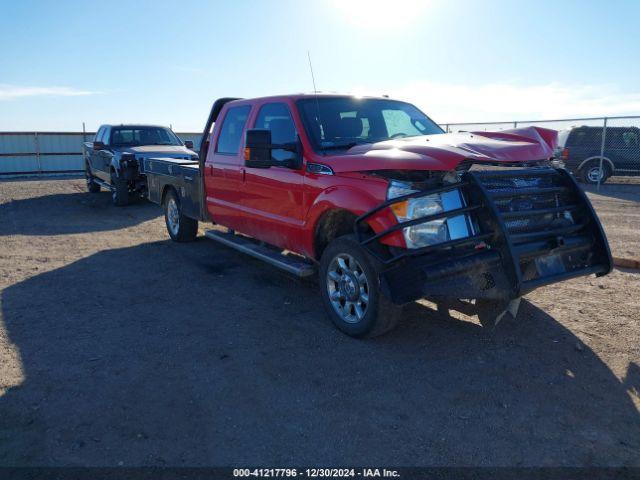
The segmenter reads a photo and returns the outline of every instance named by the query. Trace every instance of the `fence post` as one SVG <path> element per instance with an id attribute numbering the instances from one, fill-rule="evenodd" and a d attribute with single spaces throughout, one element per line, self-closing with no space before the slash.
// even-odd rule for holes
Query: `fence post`
<path id="1" fill-rule="evenodd" d="M 604 117 L 603 124 L 602 138 L 600 156 L 599 171 L 599 175 L 597 185 L 597 191 L 600 192 L 600 187 L 601 181 L 603 174 L 603 161 L 605 146 L 606 133 L 607 125 L 607 117 Z"/>
<path id="2" fill-rule="evenodd" d="M 516 121 L 514 121 L 514 128 L 517 128 L 518 122 Z"/>
<path id="3" fill-rule="evenodd" d="M 39 143 L 38 132 L 34 132 L 34 141 L 36 158 L 37 164 L 38 172 L 41 176 L 42 172 L 41 162 L 40 155 L 40 147 Z"/>
<path id="4" fill-rule="evenodd" d="M 449 124 L 445 124 L 445 132 L 448 133 L 449 133 Z"/>

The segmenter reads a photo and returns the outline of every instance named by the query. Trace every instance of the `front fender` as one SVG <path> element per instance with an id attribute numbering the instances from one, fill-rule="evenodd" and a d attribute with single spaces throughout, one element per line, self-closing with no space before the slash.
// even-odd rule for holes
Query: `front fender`
<path id="1" fill-rule="evenodd" d="M 111 167 L 118 177 L 123 177 L 125 180 L 130 181 L 136 180 L 139 174 L 139 167 L 137 161 L 131 163 L 125 167 L 122 164 L 122 153 L 117 153 L 112 156 L 111 161 Z"/>
<path id="2" fill-rule="evenodd" d="M 372 188 L 373 191 L 380 190 L 377 194 L 382 196 L 378 198 L 373 192 L 351 186 L 332 186 L 324 190 L 316 197 L 307 214 L 307 227 L 305 231 L 307 236 L 305 243 L 313 246 L 316 228 L 323 215 L 332 210 L 344 210 L 359 216 L 373 209 L 382 203 L 386 194 L 386 183 L 383 189 Z M 376 234 L 383 231 L 398 223 L 392 212 L 388 209 L 384 209 L 367 219 L 366 222 Z M 394 232 L 383 238 L 380 242 L 390 246 L 407 247 L 401 232 Z"/>

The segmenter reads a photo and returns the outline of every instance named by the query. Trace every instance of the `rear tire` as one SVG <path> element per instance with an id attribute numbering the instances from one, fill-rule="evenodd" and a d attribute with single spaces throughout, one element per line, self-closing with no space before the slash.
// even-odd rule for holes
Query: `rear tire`
<path id="1" fill-rule="evenodd" d="M 171 239 L 177 242 L 189 242 L 196 239 L 198 230 L 198 221 L 187 216 L 182 213 L 180 201 L 175 191 L 172 189 L 167 192 L 164 201 L 165 223 Z"/>
<path id="2" fill-rule="evenodd" d="M 90 193 L 96 193 L 100 192 L 101 188 L 100 185 L 95 182 L 95 178 L 91 173 L 91 171 L 88 163 L 86 163 L 85 166 L 85 176 L 86 180 L 87 188 Z"/>
<path id="3" fill-rule="evenodd" d="M 379 336 L 393 329 L 401 319 L 402 307 L 395 305 L 383 295 L 380 289 L 379 274 L 374 261 L 360 245 L 353 235 L 345 235 L 333 240 L 323 252 L 320 262 L 319 278 L 322 298 L 325 310 L 336 327 L 348 335 L 358 338 Z"/>
<path id="4" fill-rule="evenodd" d="M 119 177 L 114 173 L 112 172 L 111 176 L 112 194 L 112 201 L 114 205 L 119 206 L 124 206 L 128 205 L 130 200 L 129 195 L 129 187 L 127 181 Z"/>
<path id="5" fill-rule="evenodd" d="M 585 183 L 594 185 L 598 183 L 598 179 L 600 176 L 600 183 L 603 184 L 611 175 L 611 170 L 608 164 L 603 161 L 602 168 L 602 172 L 600 172 L 600 159 L 595 159 L 591 160 L 581 167 L 580 172 L 580 179 Z"/>

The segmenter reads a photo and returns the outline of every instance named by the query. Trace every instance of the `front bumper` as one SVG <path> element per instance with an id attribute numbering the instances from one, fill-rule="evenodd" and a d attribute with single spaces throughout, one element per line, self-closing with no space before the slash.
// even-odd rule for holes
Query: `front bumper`
<path id="1" fill-rule="evenodd" d="M 612 270 L 612 260 L 607 240 L 598 218 L 585 194 L 567 171 L 549 168 L 464 172 L 460 182 L 390 200 L 357 218 L 355 228 L 360 242 L 382 265 L 381 280 L 382 288 L 395 304 L 403 304 L 423 297 L 472 299 L 479 298 L 508 300 L 518 297 L 542 286 L 587 274 L 605 275 Z M 462 208 L 401 223 L 383 232 L 368 236 L 362 234 L 359 224 L 389 206 L 410 197 L 420 197 L 457 188 L 462 191 L 467 205 Z M 417 249 L 406 249 L 395 255 L 382 254 L 377 242 L 385 236 L 408 226 L 443 218 L 455 217 L 465 213 L 473 220 L 475 233 L 471 236 Z"/>

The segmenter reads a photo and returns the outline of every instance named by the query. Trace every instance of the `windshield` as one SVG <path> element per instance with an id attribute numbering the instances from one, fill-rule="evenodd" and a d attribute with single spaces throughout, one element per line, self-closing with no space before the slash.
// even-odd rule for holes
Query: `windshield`
<path id="1" fill-rule="evenodd" d="M 113 128 L 111 136 L 111 145 L 116 146 L 135 146 L 158 145 L 183 145 L 180 140 L 171 130 L 160 127 L 123 127 L 121 128 Z"/>
<path id="2" fill-rule="evenodd" d="M 300 100 L 297 104 L 307 133 L 315 149 L 324 151 L 333 149 L 350 148 L 356 144 L 370 143 L 392 139 L 444 133 L 442 129 L 413 105 L 393 100 L 346 97 L 319 97 Z"/>

